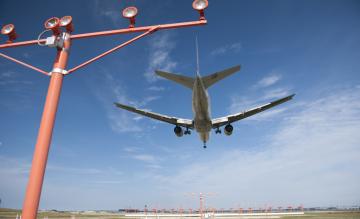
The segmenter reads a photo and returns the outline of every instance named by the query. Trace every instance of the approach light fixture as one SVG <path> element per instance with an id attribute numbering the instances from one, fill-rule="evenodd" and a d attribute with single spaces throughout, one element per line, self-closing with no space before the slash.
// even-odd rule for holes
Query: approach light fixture
<path id="1" fill-rule="evenodd" d="M 8 24 L 4 26 L 3 26 L 1 30 L 1 34 L 6 35 L 8 36 L 8 40 L 7 43 L 10 43 L 14 41 L 17 37 L 15 30 L 15 26 L 12 24 Z"/>
<path id="2" fill-rule="evenodd" d="M 65 16 L 61 18 L 60 21 L 60 25 L 61 27 L 65 27 L 66 31 L 69 32 L 73 32 L 74 28 L 73 29 L 72 17 L 70 16 Z"/>
<path id="3" fill-rule="evenodd" d="M 135 25 L 135 18 L 138 12 L 138 9 L 136 7 L 132 6 L 125 8 L 122 12 L 122 16 L 125 18 L 129 19 L 130 23 L 129 28 L 133 28 Z"/>
<path id="4" fill-rule="evenodd" d="M 206 0 L 194 0 L 192 6 L 193 8 L 199 12 L 200 16 L 200 20 L 205 20 L 204 9 L 206 9 L 208 6 L 208 1 Z"/>
<path id="5" fill-rule="evenodd" d="M 44 25 L 47 30 L 52 30 L 54 35 L 59 35 L 60 33 L 59 25 L 60 27 L 60 22 L 59 18 L 56 17 L 52 17 L 45 21 Z"/>

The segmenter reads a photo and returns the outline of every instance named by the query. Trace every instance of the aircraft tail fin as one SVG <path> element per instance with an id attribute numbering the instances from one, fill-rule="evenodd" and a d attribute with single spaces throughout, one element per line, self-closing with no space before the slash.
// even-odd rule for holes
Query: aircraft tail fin
<path id="1" fill-rule="evenodd" d="M 197 66 L 196 71 L 196 76 L 200 76 L 200 71 L 199 58 L 198 43 L 198 39 L 196 35 L 196 66 L 197 64 L 196 68 Z"/>
<path id="2" fill-rule="evenodd" d="M 160 76 L 169 80 L 171 80 L 188 88 L 193 89 L 194 84 L 194 80 L 193 78 L 181 75 L 175 74 L 168 72 L 157 70 L 155 71 L 158 76 Z"/>
<path id="3" fill-rule="evenodd" d="M 219 81 L 232 74 L 240 70 L 241 66 L 239 65 L 232 67 L 219 72 L 217 72 L 207 76 L 205 76 L 201 78 L 204 84 L 205 88 L 207 88 Z"/>

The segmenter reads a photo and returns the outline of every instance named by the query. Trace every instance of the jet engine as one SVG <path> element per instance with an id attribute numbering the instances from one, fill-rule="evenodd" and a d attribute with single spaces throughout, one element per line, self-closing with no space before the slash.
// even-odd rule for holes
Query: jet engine
<path id="1" fill-rule="evenodd" d="M 224 129 L 224 133 L 229 136 L 231 135 L 233 130 L 233 126 L 231 124 L 227 124 Z"/>
<path id="2" fill-rule="evenodd" d="M 174 133 L 177 135 L 175 136 L 182 137 L 184 133 L 182 128 L 180 126 L 176 126 L 174 129 Z"/>

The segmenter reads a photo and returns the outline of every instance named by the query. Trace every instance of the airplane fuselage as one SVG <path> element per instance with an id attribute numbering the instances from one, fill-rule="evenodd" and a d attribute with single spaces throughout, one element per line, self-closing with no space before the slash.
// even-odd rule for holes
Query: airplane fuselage
<path id="1" fill-rule="evenodd" d="M 210 105 L 209 96 L 207 91 L 200 76 L 198 74 L 194 82 L 192 101 L 192 106 L 194 114 L 194 126 L 195 130 L 199 133 L 200 138 L 205 144 L 209 139 L 209 137 L 212 126 L 211 118 L 210 113 Z"/>

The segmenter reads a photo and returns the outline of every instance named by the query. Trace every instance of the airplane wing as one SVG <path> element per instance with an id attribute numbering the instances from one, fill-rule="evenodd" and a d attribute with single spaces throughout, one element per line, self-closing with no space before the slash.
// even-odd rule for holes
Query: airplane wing
<path id="1" fill-rule="evenodd" d="M 294 94 L 291 95 L 283 98 L 258 107 L 253 108 L 249 110 L 235 114 L 230 115 L 223 117 L 217 118 L 212 120 L 212 126 L 213 128 L 217 128 L 227 124 L 230 123 L 238 121 L 256 114 L 271 108 L 277 105 L 281 104 L 290 100 L 296 95 Z"/>
<path id="2" fill-rule="evenodd" d="M 175 125 L 181 126 L 187 128 L 193 129 L 193 120 L 179 118 L 173 117 L 168 116 L 152 112 L 140 109 L 118 103 L 114 103 L 117 107 L 136 113 L 154 119 L 165 122 Z"/>

